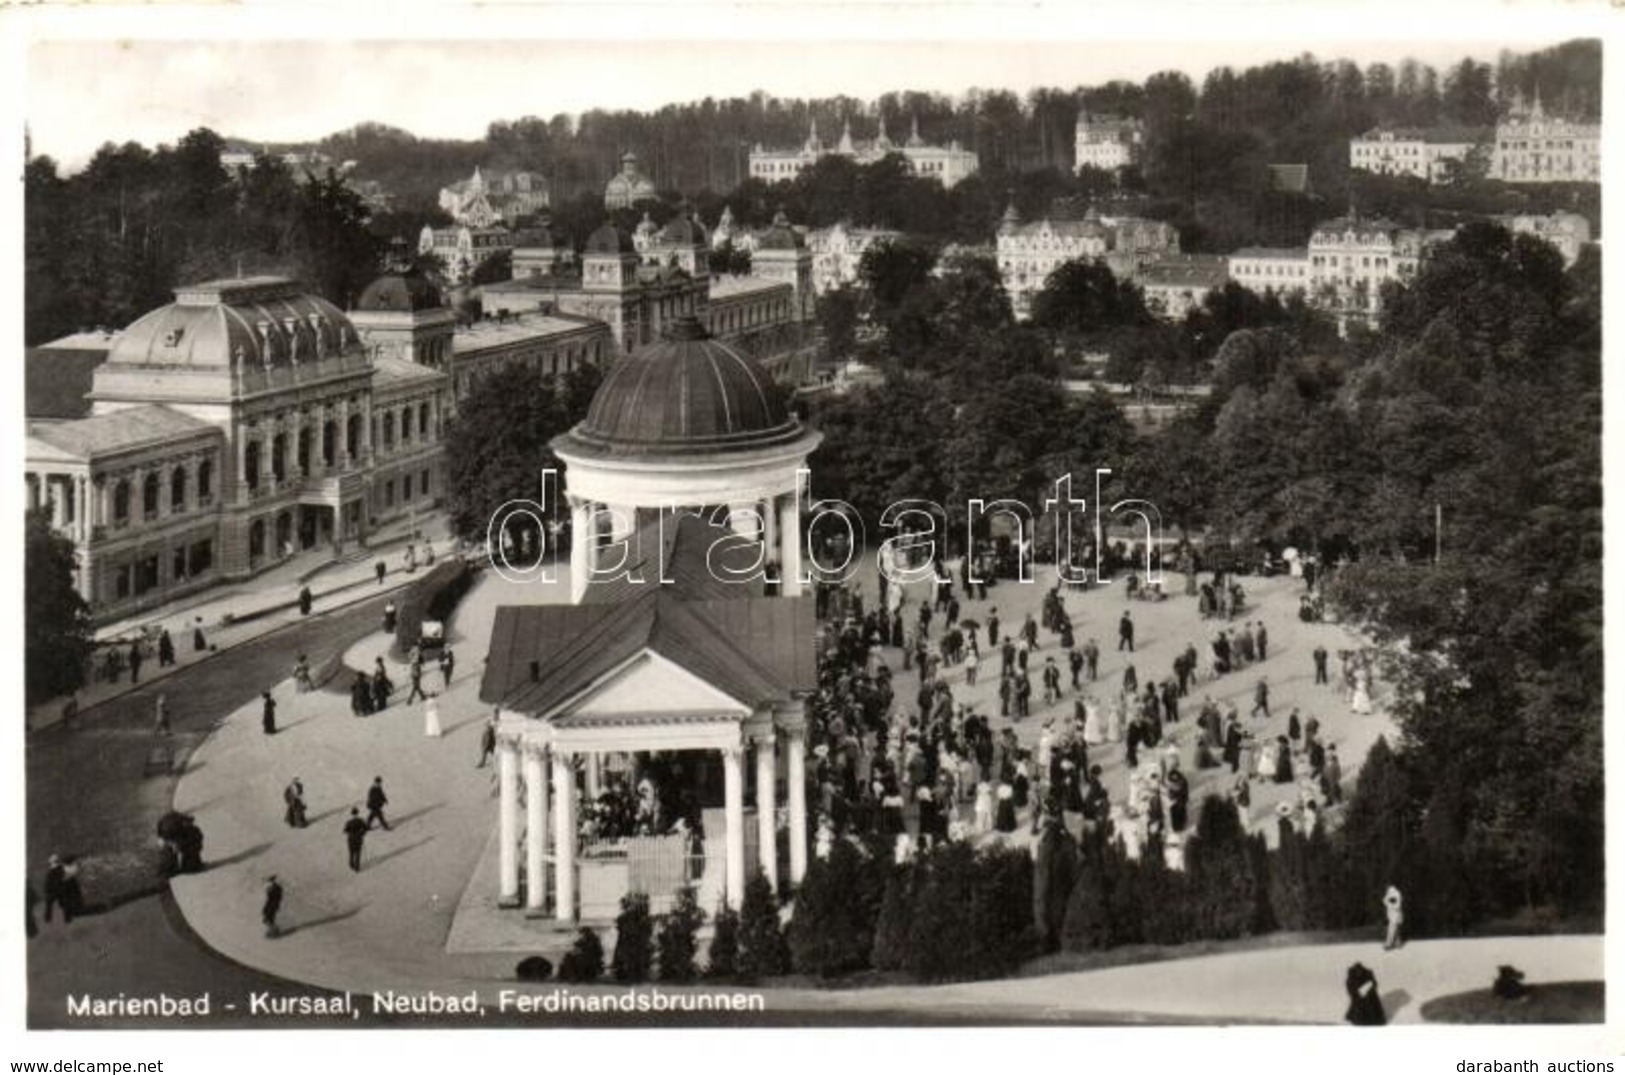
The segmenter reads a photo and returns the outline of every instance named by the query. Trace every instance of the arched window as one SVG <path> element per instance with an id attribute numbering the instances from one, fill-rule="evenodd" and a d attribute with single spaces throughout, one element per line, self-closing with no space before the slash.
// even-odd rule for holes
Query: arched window
<path id="1" fill-rule="evenodd" d="M 296 464 L 301 474 L 308 474 L 310 470 L 310 462 L 312 435 L 312 430 L 308 427 L 302 427 L 299 431 L 296 444 Z"/>
<path id="2" fill-rule="evenodd" d="M 322 426 L 322 455 L 324 467 L 329 468 L 333 467 L 335 462 L 338 432 L 336 420 L 328 420 Z"/>
<path id="3" fill-rule="evenodd" d="M 113 494 L 113 515 L 115 523 L 121 525 L 127 523 L 129 518 L 131 493 L 129 481 L 121 479 L 115 484 Z"/>
<path id="4" fill-rule="evenodd" d="M 419 404 L 419 419 L 418 430 L 420 437 L 427 438 L 430 434 L 430 406 L 428 402 L 424 402 Z"/>
<path id="5" fill-rule="evenodd" d="M 286 434 L 278 433 L 273 437 L 271 451 L 271 470 L 274 478 L 279 484 L 286 479 Z"/>
<path id="6" fill-rule="evenodd" d="M 256 519 L 250 524 L 248 542 L 250 560 L 257 559 L 263 556 L 265 551 L 266 527 L 263 519 Z"/>
<path id="7" fill-rule="evenodd" d="M 404 444 L 412 439 L 412 411 L 410 405 L 403 407 L 401 412 L 400 425 L 400 438 L 403 444 Z"/>
<path id="8" fill-rule="evenodd" d="M 383 447 L 388 450 L 393 448 L 395 433 L 395 418 L 394 411 L 385 412 L 383 423 Z"/>
<path id="9" fill-rule="evenodd" d="M 361 453 L 362 421 L 362 415 L 352 415 L 349 419 L 346 434 L 346 445 L 347 455 L 353 462 L 358 459 Z"/>
<path id="10" fill-rule="evenodd" d="M 184 467 L 177 467 L 171 474 L 171 512 L 184 512 L 186 505 L 186 471 Z"/>
<path id="11" fill-rule="evenodd" d="M 156 518 L 159 510 L 161 490 L 161 485 L 159 475 L 155 473 L 148 473 L 145 478 L 143 484 L 142 496 L 143 516 L 147 519 Z"/>
<path id="12" fill-rule="evenodd" d="M 261 453 L 259 441 L 249 441 L 244 450 L 244 480 L 250 489 L 258 489 L 261 466 Z"/>
<path id="13" fill-rule="evenodd" d="M 197 494 L 200 500 L 212 497 L 212 481 L 213 461 L 206 459 L 199 464 L 197 479 Z"/>

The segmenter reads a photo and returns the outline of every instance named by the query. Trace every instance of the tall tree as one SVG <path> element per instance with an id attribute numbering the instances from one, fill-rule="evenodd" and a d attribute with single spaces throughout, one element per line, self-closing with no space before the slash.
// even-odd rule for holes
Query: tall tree
<path id="1" fill-rule="evenodd" d="M 29 705 L 74 692 L 83 686 L 93 640 L 88 606 L 74 586 L 76 558 L 72 543 L 53 529 L 47 510 L 28 511 L 25 521 L 25 690 Z"/>

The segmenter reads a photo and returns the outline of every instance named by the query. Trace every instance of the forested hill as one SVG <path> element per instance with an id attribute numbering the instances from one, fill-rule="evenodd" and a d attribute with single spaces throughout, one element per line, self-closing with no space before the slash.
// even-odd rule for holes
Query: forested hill
<path id="1" fill-rule="evenodd" d="M 972 89 L 956 96 L 900 90 L 870 102 L 843 96 L 808 99 L 774 97 L 760 91 L 747 98 L 672 103 L 654 111 L 604 111 L 492 121 L 482 142 L 426 140 L 382 124 L 368 124 L 324 138 L 317 146 L 338 160 L 355 159 L 363 176 L 380 181 L 407 201 L 431 201 L 441 185 L 471 172 L 474 164 L 532 169 L 549 176 L 559 200 L 602 188 L 622 152 L 632 149 L 660 188 L 692 196 L 702 191 L 726 192 L 745 179 L 750 146 L 800 146 L 814 117 L 822 139 L 833 144 L 849 117 L 856 139 L 873 139 L 881 116 L 893 141 L 903 141 L 915 120 L 928 144 L 956 141 L 978 153 L 984 173 L 1072 168 L 1074 125 L 1081 110 L 1142 118 L 1150 127 L 1146 178 L 1154 188 L 1196 178 L 1217 161 L 1243 170 L 1249 163 L 1302 162 L 1340 175 L 1347 160 L 1346 138 L 1378 124 L 1490 124 L 1518 92 L 1531 97 L 1538 88 L 1549 112 L 1595 118 L 1601 108 L 1601 44 L 1583 39 L 1533 53 L 1504 52 L 1493 65 L 1465 59 L 1443 71 L 1402 57 L 1366 66 L 1308 55 L 1245 69 L 1216 68 L 1199 85 L 1183 74 L 1165 71 L 1138 83 L 1036 89 L 1024 97 L 1008 91 Z M 1080 75 L 1088 71 L 1087 57 L 1080 57 Z"/>

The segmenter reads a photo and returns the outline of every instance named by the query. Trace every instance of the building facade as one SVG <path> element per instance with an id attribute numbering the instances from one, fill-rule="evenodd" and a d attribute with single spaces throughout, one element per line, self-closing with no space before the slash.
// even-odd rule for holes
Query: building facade
<path id="1" fill-rule="evenodd" d="M 1144 130 L 1140 120 L 1125 117 L 1098 115 L 1092 116 L 1086 111 L 1079 114 L 1075 129 L 1075 171 L 1087 167 L 1110 171 L 1137 164 L 1143 148 Z"/>
<path id="2" fill-rule="evenodd" d="M 526 241 L 499 222 L 487 227 L 471 227 L 463 224 L 440 229 L 427 224 L 420 234 L 418 249 L 420 254 L 432 255 L 439 259 L 445 269 L 446 278 L 455 283 L 464 283 L 470 278 L 476 268 L 491 258 L 505 252 L 510 252 Z"/>
<path id="3" fill-rule="evenodd" d="M 1066 262 L 1079 259 L 1101 260 L 1121 279 L 1135 279 L 1143 267 L 1180 251 L 1178 231 L 1167 223 L 1128 216 L 1100 216 L 1092 207 L 1083 220 L 1041 219 L 1023 224 L 1012 205 L 1005 212 L 995 238 L 995 253 L 1003 282 L 1018 319 L 1030 316 L 1033 300 L 1052 272 Z"/>
<path id="4" fill-rule="evenodd" d="M 859 278 L 859 269 L 863 253 L 876 243 L 892 242 L 903 237 L 901 232 L 885 229 L 861 228 L 842 222 L 829 227 L 809 230 L 805 241 L 811 255 L 811 276 L 814 293 L 819 294 L 831 289 L 855 283 Z"/>
<path id="5" fill-rule="evenodd" d="M 456 223 L 478 229 L 489 228 L 500 222 L 513 226 L 522 218 L 533 216 L 549 207 L 549 188 L 546 178 L 538 174 L 524 171 L 494 171 L 485 175 L 477 165 L 472 176 L 441 189 L 439 196 L 439 207 L 451 215 Z"/>
<path id="6" fill-rule="evenodd" d="M 1496 127 L 1490 176 L 1508 183 L 1583 182 L 1599 184 L 1601 177 L 1601 124 L 1547 116 L 1537 92 L 1532 107 L 1525 108 L 1520 100 Z"/>
<path id="7" fill-rule="evenodd" d="M 1389 128 L 1379 127 L 1350 139 L 1350 165 L 1353 169 L 1388 175 L 1408 175 L 1432 183 L 1446 181 L 1450 174 L 1450 162 L 1465 163 L 1474 151 L 1492 144 L 1493 132 L 1486 129 L 1451 127 L 1416 128 Z"/>
<path id="8" fill-rule="evenodd" d="M 1229 279 L 1257 293 L 1273 292 L 1279 295 L 1291 293 L 1305 293 L 1309 286 L 1309 251 L 1305 248 L 1274 248 L 1250 247 L 1238 250 L 1227 259 L 1227 270 Z"/>
<path id="9" fill-rule="evenodd" d="M 1354 213 L 1316 225 L 1311 235 L 1307 250 L 1309 262 L 1308 293 L 1311 303 L 1335 315 L 1341 331 L 1356 323 L 1373 324 L 1380 313 L 1382 285 L 1389 282 L 1406 283 L 1414 277 L 1429 246 L 1448 238 L 1452 232 L 1435 233 L 1405 228 L 1383 218 L 1363 218 Z"/>
<path id="10" fill-rule="evenodd" d="M 1533 214 L 1520 214 L 1497 217 L 1496 220 L 1515 234 L 1527 234 L 1549 242 L 1559 250 L 1566 268 L 1572 266 L 1578 259 L 1582 251 L 1591 241 L 1592 234 L 1590 224 L 1586 217 L 1575 213 L 1561 211 L 1547 215 Z"/>
<path id="11" fill-rule="evenodd" d="M 911 121 L 911 133 L 905 142 L 897 144 L 888 137 L 883 114 L 879 120 L 877 137 L 871 141 L 859 142 L 853 140 L 849 120 L 844 121 L 841 137 L 834 146 L 826 146 L 819 138 L 816 119 L 811 120 L 808 139 L 797 148 L 769 149 L 756 144 L 749 156 L 749 176 L 771 183 L 789 182 L 821 158 L 831 156 L 845 157 L 863 165 L 872 164 L 894 153 L 902 156 L 913 175 L 934 180 L 945 187 L 951 187 L 978 171 L 978 156 L 954 141 L 945 146 L 928 144 L 919 135 L 917 119 Z"/>
<path id="12" fill-rule="evenodd" d="M 1195 254 L 1172 254 L 1163 256 L 1140 267 L 1135 278 L 1144 293 L 1147 308 L 1153 314 L 1168 320 L 1181 320 L 1191 311 L 1201 306 L 1212 291 L 1223 288 L 1228 278 L 1226 259 L 1220 256 Z"/>

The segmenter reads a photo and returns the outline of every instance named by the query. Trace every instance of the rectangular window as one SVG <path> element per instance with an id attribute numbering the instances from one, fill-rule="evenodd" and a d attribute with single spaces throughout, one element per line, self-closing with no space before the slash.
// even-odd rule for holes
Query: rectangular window
<path id="1" fill-rule="evenodd" d="M 189 574 L 195 576 L 204 573 L 212 568 L 212 540 L 203 540 L 193 544 L 189 551 Z"/>
<path id="2" fill-rule="evenodd" d="M 385 508 L 392 507 L 394 502 L 394 492 L 395 484 L 392 479 L 384 485 Z"/>
<path id="3" fill-rule="evenodd" d="M 135 564 L 135 592 L 137 597 L 159 586 L 159 561 L 156 555 L 144 558 Z"/>
<path id="4" fill-rule="evenodd" d="M 121 565 L 116 569 L 114 577 L 114 592 L 115 598 L 122 599 L 130 596 L 132 588 L 133 570 L 132 565 L 127 563 Z"/>
<path id="5" fill-rule="evenodd" d="M 179 581 L 184 579 L 188 576 L 186 550 L 183 546 L 174 550 L 172 561 L 172 580 Z"/>
<path id="6" fill-rule="evenodd" d="M 430 471 L 426 469 L 421 472 L 420 479 L 420 491 L 421 495 L 425 496 L 429 495 L 430 489 Z"/>

